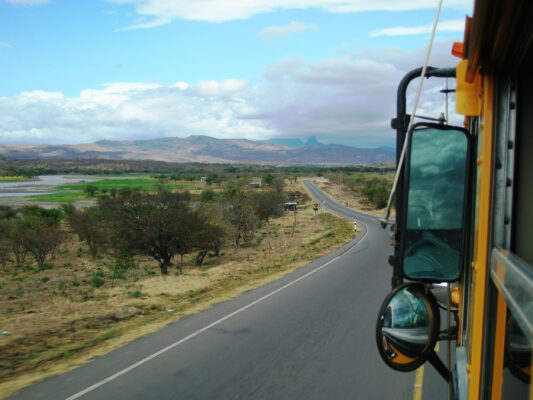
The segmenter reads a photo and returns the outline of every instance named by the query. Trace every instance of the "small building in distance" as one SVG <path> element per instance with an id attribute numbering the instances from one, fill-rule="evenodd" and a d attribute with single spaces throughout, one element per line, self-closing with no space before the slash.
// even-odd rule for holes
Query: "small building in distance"
<path id="1" fill-rule="evenodd" d="M 287 211 L 296 211 L 297 209 L 297 204 L 299 203 L 293 202 L 287 202 L 285 203 L 284 204 L 284 210 Z"/>
<path id="2" fill-rule="evenodd" d="M 262 182 L 261 178 L 255 178 L 250 184 L 251 187 L 257 188 L 261 188 L 262 186 Z"/>

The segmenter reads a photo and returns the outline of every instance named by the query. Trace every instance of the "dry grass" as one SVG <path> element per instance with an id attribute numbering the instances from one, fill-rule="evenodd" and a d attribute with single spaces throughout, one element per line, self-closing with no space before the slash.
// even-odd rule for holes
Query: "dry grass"
<path id="1" fill-rule="evenodd" d="M 172 268 L 168 276 L 159 276 L 157 264 L 147 261 L 141 262 L 138 268 L 128 272 L 124 278 L 111 282 L 108 259 L 90 260 L 85 246 L 74 238 L 61 248 L 52 269 L 37 272 L 35 267 L 8 265 L 7 271 L 0 271 L 0 330 L 10 333 L 0 335 L 0 397 L 8 395 L 21 388 L 51 375 L 64 372 L 86 362 L 95 356 L 103 354 L 149 332 L 154 331 L 184 315 L 194 313 L 280 277 L 343 244 L 354 236 L 350 224 L 326 212 L 313 214 L 310 201 L 298 211 L 295 232 L 291 237 L 294 215 L 290 213 L 272 221 L 256 233 L 254 240 L 238 250 L 231 247 L 224 249 L 221 257 L 207 257 L 202 267 L 194 266 L 192 254 L 187 258 L 183 275 L 179 275 L 176 268 Z M 123 320 L 117 320 L 114 315 L 116 310 L 124 306 L 136 307 L 139 312 L 136 316 Z M 96 277 L 105 281 L 101 287 L 94 287 L 92 281 Z M 305 193 L 303 186 L 296 184 L 291 189 Z"/>
<path id="2" fill-rule="evenodd" d="M 323 179 L 314 181 L 316 182 L 314 183 L 327 193 L 334 199 L 340 203 L 359 211 L 376 216 L 383 216 L 385 212 L 385 209 L 375 209 L 371 203 L 365 198 L 361 196 L 358 196 L 345 187 L 335 183 L 333 183 L 327 179 L 323 178 Z M 390 217 L 395 219 L 395 209 L 392 208 Z"/>

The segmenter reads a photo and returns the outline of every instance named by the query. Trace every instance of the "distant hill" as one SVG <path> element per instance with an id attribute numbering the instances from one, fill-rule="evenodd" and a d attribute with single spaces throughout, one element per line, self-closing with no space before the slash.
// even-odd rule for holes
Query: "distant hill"
<path id="1" fill-rule="evenodd" d="M 396 148 L 394 147 L 384 146 L 380 146 L 379 149 L 385 150 L 394 153 L 392 154 L 396 154 Z"/>
<path id="2" fill-rule="evenodd" d="M 281 145 L 289 147 L 312 146 L 320 146 L 325 145 L 320 142 L 314 137 L 309 137 L 306 142 L 298 138 L 276 138 L 270 139 L 266 141 L 268 143 Z"/>
<path id="3" fill-rule="evenodd" d="M 0 156 L 21 159 L 38 158 L 61 159 L 73 159 L 77 158 L 88 159 L 131 160 L 153 160 L 171 162 L 236 163 L 252 163 L 286 165 L 353 165 L 381 163 L 394 161 L 395 153 L 382 149 L 366 149 L 334 144 L 323 144 L 311 137 L 305 144 L 295 147 L 272 143 L 238 139 L 218 139 L 207 136 L 190 136 L 186 138 L 171 137 L 148 140 L 124 141 L 103 140 L 95 143 L 72 145 L 0 145 Z"/>

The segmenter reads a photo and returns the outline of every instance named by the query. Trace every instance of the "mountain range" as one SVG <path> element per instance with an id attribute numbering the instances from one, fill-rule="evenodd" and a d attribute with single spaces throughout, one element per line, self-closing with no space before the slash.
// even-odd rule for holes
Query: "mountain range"
<path id="1" fill-rule="evenodd" d="M 38 158 L 67 159 L 84 158 L 119 160 L 154 160 L 170 162 L 236 163 L 251 163 L 285 165 L 359 165 L 394 161 L 396 154 L 386 149 L 379 149 L 358 148 L 335 144 L 323 144 L 312 138 L 302 145 L 295 147 L 280 144 L 240 139 L 218 139 L 207 136 L 190 136 L 186 138 L 171 137 L 147 140 L 123 141 L 102 140 L 94 143 L 73 145 L 0 145 L 0 156 L 19 159 Z"/>

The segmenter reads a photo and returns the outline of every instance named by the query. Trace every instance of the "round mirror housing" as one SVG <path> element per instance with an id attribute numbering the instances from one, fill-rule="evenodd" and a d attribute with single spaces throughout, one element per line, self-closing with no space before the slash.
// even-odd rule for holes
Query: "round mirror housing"
<path id="1" fill-rule="evenodd" d="M 424 363 L 433 351 L 437 340 L 440 327 L 440 316 L 438 306 L 435 298 L 423 284 L 410 282 L 401 285 L 394 289 L 386 298 L 379 312 L 376 329 L 376 340 L 379 353 L 387 365 L 396 370 L 407 372 L 414 370 Z"/>

